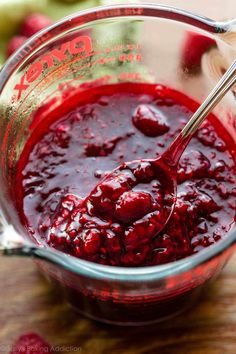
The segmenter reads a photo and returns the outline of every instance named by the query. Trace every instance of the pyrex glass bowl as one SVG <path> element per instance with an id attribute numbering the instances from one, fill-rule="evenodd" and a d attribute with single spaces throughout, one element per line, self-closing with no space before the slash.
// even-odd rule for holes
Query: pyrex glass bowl
<path id="1" fill-rule="evenodd" d="M 0 166 L 1 209 L 7 220 L 25 237 L 29 237 L 18 216 L 15 200 L 17 195 L 15 188 L 17 163 L 28 138 L 39 122 L 33 120 L 33 114 L 41 105 L 53 100 L 53 108 L 61 105 L 68 92 L 68 87 L 76 87 L 85 90 L 90 86 L 105 83 L 128 82 L 141 82 L 160 83 L 181 91 L 201 102 L 235 57 L 235 21 L 217 22 L 174 8 L 158 5 L 141 5 L 118 5 L 85 11 L 66 18 L 39 33 L 33 37 L 10 58 L 0 73 L 0 137 L 1 145 Z M 236 231 L 234 227 L 223 240 L 193 256 L 166 265 L 136 268 L 109 267 L 88 262 L 52 250 L 51 262 L 36 260 L 39 266 L 50 280 L 58 285 L 58 288 L 78 311 L 90 317 L 103 322 L 126 325 L 146 324 L 162 320 L 181 312 L 193 304 L 208 281 L 218 274 L 231 255 L 236 238 Z M 203 55 L 200 66 L 189 70 L 181 62 L 184 41 L 189 31 L 207 36 L 215 40 L 217 44 Z M 236 101 L 232 90 L 215 109 L 215 114 L 219 116 L 232 138 L 236 138 Z M 45 111 L 45 117 L 52 106 L 49 105 Z"/>

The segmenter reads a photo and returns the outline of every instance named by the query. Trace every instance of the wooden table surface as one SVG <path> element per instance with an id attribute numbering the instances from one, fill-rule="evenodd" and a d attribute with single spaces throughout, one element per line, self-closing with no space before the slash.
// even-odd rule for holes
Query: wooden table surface
<path id="1" fill-rule="evenodd" d="M 230 261 L 219 278 L 208 288 L 202 299 L 195 307 L 184 314 L 168 322 L 153 326 L 130 328 L 115 327 L 96 323 L 77 314 L 65 303 L 43 278 L 31 260 L 19 258 L 0 259 L 0 305 L 1 309 L 0 320 L 0 348 L 7 349 L 19 335 L 27 331 L 33 331 L 40 334 L 61 353 L 104 354 L 181 354 L 185 353 L 204 354 L 211 354 L 236 353 L 236 254 Z M 0 353 L 9 353 L 6 349 Z"/>
<path id="2" fill-rule="evenodd" d="M 14 340 L 24 332 L 31 331 L 39 333 L 53 346 L 58 353 L 107 354 L 151 354 L 155 353 L 166 354 L 181 354 L 185 353 L 208 354 L 236 353 L 236 254 L 230 261 L 220 276 L 208 289 L 199 304 L 183 315 L 165 323 L 153 326 L 133 328 L 118 328 L 111 326 L 99 324 L 84 318 L 74 312 L 44 280 L 31 260 L 19 258 L 5 258 L 0 260 L 0 353 L 7 354 Z M 227 0 L 223 2 L 219 0 L 190 0 L 186 1 L 178 0 L 162 0 L 161 3 L 179 6 L 219 19 L 236 17 L 236 5 L 235 0 Z"/>

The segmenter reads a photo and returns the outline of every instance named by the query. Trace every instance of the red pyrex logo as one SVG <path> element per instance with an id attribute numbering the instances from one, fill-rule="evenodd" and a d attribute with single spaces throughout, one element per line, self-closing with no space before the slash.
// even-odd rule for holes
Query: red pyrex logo
<path id="1" fill-rule="evenodd" d="M 17 101 L 21 98 L 22 93 L 42 74 L 45 69 L 48 69 L 54 66 L 54 59 L 58 62 L 65 60 L 68 56 L 75 55 L 86 52 L 87 53 L 92 52 L 92 42 L 89 36 L 84 35 L 74 38 L 73 40 L 63 43 L 60 48 L 55 48 L 46 54 L 40 57 L 39 60 L 30 65 L 27 71 L 20 79 L 19 83 L 15 85 L 14 90 L 18 91 L 17 92 Z"/>

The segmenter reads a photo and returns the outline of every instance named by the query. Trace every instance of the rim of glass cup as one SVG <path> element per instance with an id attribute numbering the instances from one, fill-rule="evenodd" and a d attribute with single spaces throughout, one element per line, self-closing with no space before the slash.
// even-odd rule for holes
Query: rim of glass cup
<path id="1" fill-rule="evenodd" d="M 61 33 L 69 29 L 78 28 L 99 21 L 114 18 L 138 18 L 142 19 L 149 18 L 162 18 L 190 25 L 196 28 L 215 34 L 228 32 L 232 26 L 236 24 L 236 20 L 224 21 L 216 21 L 179 8 L 156 4 L 130 4 L 122 5 L 115 5 L 96 7 L 73 14 L 62 19 L 33 36 L 10 57 L 0 72 L 0 94 L 10 78 L 21 64 L 42 47 L 57 37 L 59 38 Z M 222 253 L 236 242 L 236 229 L 229 232 L 225 238 L 193 255 L 183 259 L 161 265 L 137 267 L 122 267 L 103 265 L 76 258 L 51 248 L 46 251 L 50 254 L 50 261 L 55 264 L 74 273 L 98 279 L 122 281 L 133 281 L 137 282 L 158 280 L 166 277 L 180 274 L 190 270 L 206 262 Z M 38 258 L 43 258 L 40 254 L 40 248 Z"/>

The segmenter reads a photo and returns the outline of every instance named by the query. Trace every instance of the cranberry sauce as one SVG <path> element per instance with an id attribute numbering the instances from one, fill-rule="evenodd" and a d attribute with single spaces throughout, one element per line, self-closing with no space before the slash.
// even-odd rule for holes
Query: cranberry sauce
<path id="1" fill-rule="evenodd" d="M 20 215 L 27 229 L 37 240 L 75 256 L 103 264 L 125 266 L 138 266 L 162 264 L 180 259 L 197 252 L 221 239 L 232 226 L 235 220 L 236 170 L 233 142 L 215 116 L 211 115 L 203 124 L 187 148 L 179 163 L 177 200 L 173 214 L 164 230 L 157 236 L 159 211 L 166 206 L 165 194 L 168 189 L 168 177 L 163 175 L 157 179 L 153 166 L 149 163 L 133 164 L 131 169 L 124 164 L 116 178 L 111 181 L 105 179 L 102 183 L 98 184 L 108 172 L 127 161 L 155 158 L 162 153 L 185 124 L 197 107 L 197 103 L 181 93 L 159 85 L 126 83 L 91 88 L 70 98 L 59 110 L 55 111 L 39 124 L 28 141 L 18 164 L 17 182 L 20 193 L 17 202 Z"/>

